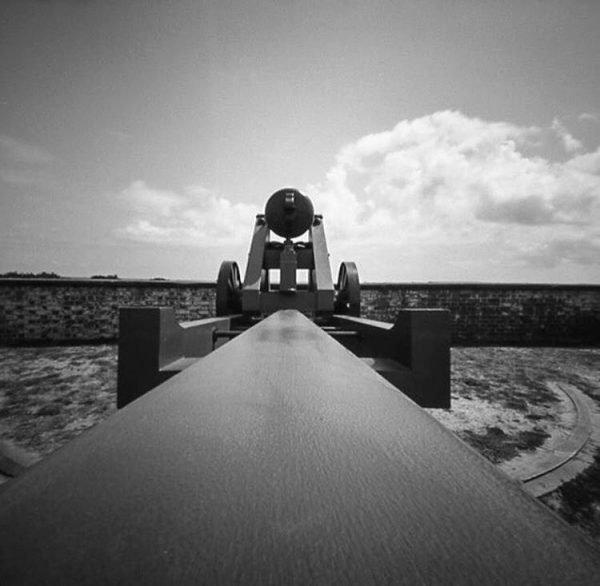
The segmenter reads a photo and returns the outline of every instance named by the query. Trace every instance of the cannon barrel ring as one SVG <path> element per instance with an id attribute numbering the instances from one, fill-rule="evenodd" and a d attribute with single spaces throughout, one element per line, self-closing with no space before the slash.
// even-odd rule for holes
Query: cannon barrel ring
<path id="1" fill-rule="evenodd" d="M 288 239 L 295 238 L 301 235 L 311 227 L 314 217 L 314 209 L 311 200 L 296 189 L 290 188 L 284 188 L 273 193 L 267 202 L 265 208 L 265 217 L 268 227 L 279 236 Z"/>

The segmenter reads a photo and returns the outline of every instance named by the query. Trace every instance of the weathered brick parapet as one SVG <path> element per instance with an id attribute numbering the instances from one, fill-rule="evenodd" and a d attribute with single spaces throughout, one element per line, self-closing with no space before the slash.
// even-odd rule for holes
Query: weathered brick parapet
<path id="1" fill-rule="evenodd" d="M 114 341 L 118 335 L 118 308 L 124 306 L 167 306 L 175 308 L 177 319 L 183 321 L 203 318 L 214 315 L 215 297 L 215 284 L 185 281 L 77 279 L 0 279 L 0 341 L 1 345 L 45 342 Z"/>
<path id="2" fill-rule="evenodd" d="M 452 344 L 457 345 L 561 345 L 600 346 L 600 285 L 497 284 L 489 283 L 409 283 L 405 284 L 380 283 L 362 285 L 362 313 L 374 319 L 390 321 L 400 308 L 425 308 L 442 307 L 450 310 L 452 322 Z"/>
<path id="3" fill-rule="evenodd" d="M 567 345 L 600 346 L 600 285 L 485 284 L 481 283 L 367 283 L 362 285 L 362 312 L 365 317 L 391 322 L 399 309 L 439 307 L 450 309 L 452 318 L 452 343 L 468 345 Z M 215 284 L 210 282 L 148 280 L 60 279 L 0 279 L 0 344 L 55 343 L 115 340 L 118 335 L 118 308 L 124 306 L 174 306 L 178 320 L 192 320 L 215 315 Z"/>

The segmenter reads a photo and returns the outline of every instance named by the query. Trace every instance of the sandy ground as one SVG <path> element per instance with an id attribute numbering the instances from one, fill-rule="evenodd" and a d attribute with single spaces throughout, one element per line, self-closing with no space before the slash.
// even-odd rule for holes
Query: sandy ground
<path id="1" fill-rule="evenodd" d="M 116 410 L 116 374 L 117 348 L 113 345 L 31 348 L 0 348 L 0 440 L 15 444 L 35 458 L 39 458 L 49 454 L 71 440 L 84 430 L 102 421 Z"/>

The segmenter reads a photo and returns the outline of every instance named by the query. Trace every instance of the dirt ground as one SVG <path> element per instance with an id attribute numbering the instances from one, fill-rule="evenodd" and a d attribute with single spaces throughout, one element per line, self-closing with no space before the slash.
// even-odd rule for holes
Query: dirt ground
<path id="1" fill-rule="evenodd" d="M 554 392 L 547 383 L 568 383 L 580 389 L 600 403 L 600 350 L 591 349 L 535 348 L 452 348 L 452 410 L 430 410 L 431 414 L 494 463 L 504 462 L 517 456 L 521 451 L 535 449 L 554 434 L 567 434 L 574 424 L 575 415 L 570 402 L 565 395 Z"/>
<path id="2" fill-rule="evenodd" d="M 557 434 L 567 435 L 574 423 L 574 413 L 568 398 L 549 389 L 548 382 L 565 383 L 575 386 L 600 404 L 600 349 L 528 348 L 452 348 L 452 410 L 429 410 L 434 417 L 494 463 L 506 462 L 524 451 L 535 449 Z M 41 459 L 115 411 L 117 348 L 112 345 L 24 348 L 0 348 L 0 441 L 25 451 L 32 460 Z M 594 465 L 576 479 L 542 500 L 566 519 L 600 541 L 600 453 Z"/>

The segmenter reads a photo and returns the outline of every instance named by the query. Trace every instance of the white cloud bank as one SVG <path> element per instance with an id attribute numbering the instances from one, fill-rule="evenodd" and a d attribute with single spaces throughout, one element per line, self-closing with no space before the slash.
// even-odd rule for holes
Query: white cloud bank
<path id="1" fill-rule="evenodd" d="M 334 272 L 340 259 L 357 261 L 362 280 L 412 281 L 416 280 L 600 282 L 600 149 L 585 153 L 582 144 L 557 119 L 547 128 L 523 127 L 503 122 L 488 122 L 453 111 L 444 111 L 412 120 L 403 120 L 391 130 L 365 136 L 341 149 L 322 183 L 309 185 L 304 191 L 314 200 L 316 211 L 324 215 Z M 127 237 L 137 241 L 209 247 L 239 245 L 239 259 L 244 259 L 254 216 L 265 204 L 256 200 L 256 206 L 232 202 L 198 187 L 189 187 L 182 193 L 158 190 L 136 180 L 123 192 L 137 218 L 124 229 Z"/>
<path id="2" fill-rule="evenodd" d="M 502 122 L 488 122 L 452 111 L 443 111 L 417 119 L 400 121 L 392 130 L 365 136 L 343 148 L 324 182 L 310 187 L 316 206 L 325 216 L 332 251 L 343 251 L 346 259 L 357 259 L 362 274 L 372 280 L 485 280 L 600 281 L 600 149 L 589 153 L 581 152 L 583 147 L 557 119 L 550 128 L 522 127 Z M 541 154 L 558 145 L 562 147 L 562 157 L 553 161 Z"/>
<path id="3" fill-rule="evenodd" d="M 239 203 L 232 204 L 227 198 L 217 196 L 201 186 L 188 186 L 181 193 L 149 187 L 144 181 L 137 180 L 124 190 L 122 194 L 136 217 L 122 232 L 127 238 L 135 241 L 165 245 L 201 247 L 210 247 L 229 246 L 248 241 L 253 219 L 259 209 L 250 205 Z"/>

